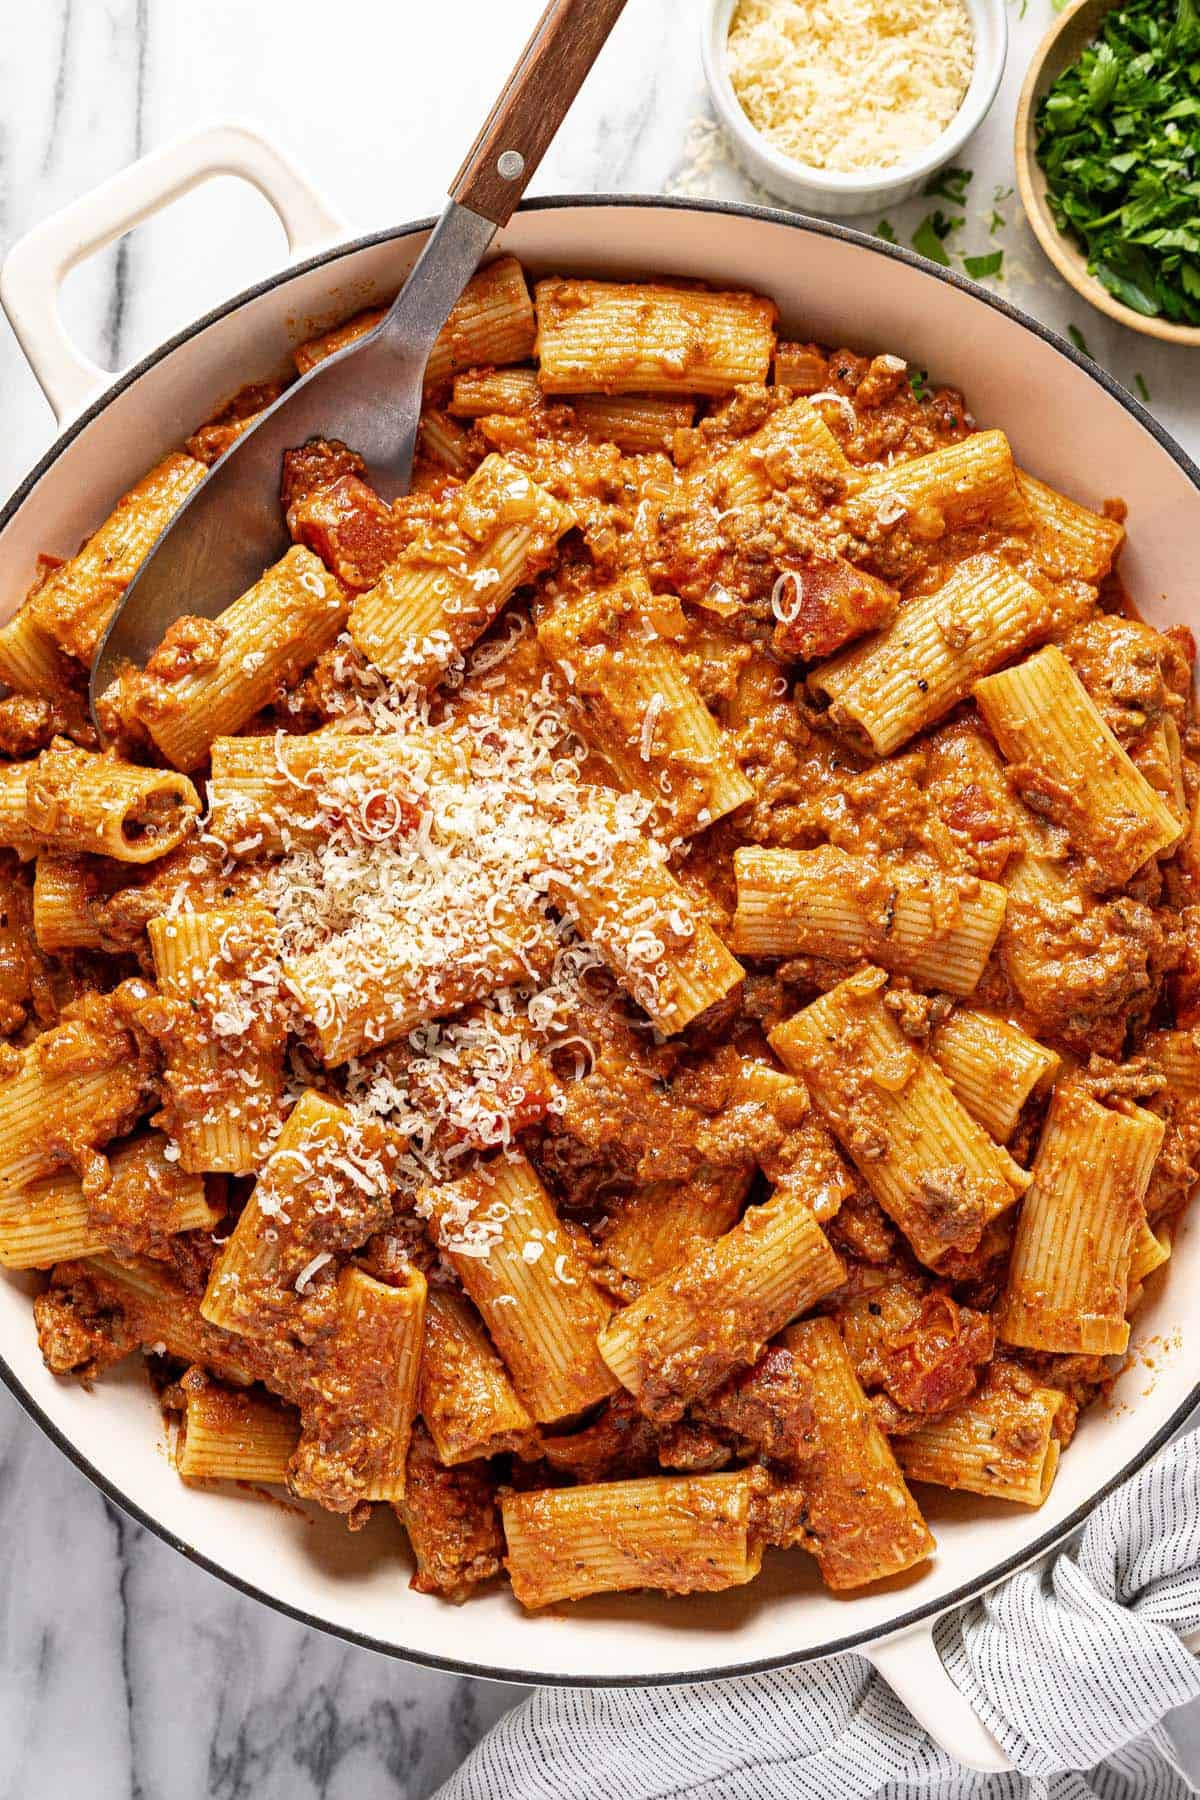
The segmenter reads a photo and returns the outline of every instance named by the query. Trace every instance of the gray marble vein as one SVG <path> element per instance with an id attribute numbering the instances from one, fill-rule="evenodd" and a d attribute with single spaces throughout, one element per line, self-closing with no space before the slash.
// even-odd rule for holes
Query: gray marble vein
<path id="1" fill-rule="evenodd" d="M 521 1691 L 439 1675 L 344 1645 L 273 1613 L 198 1570 L 110 1506 L 0 1392 L 0 1800 L 385 1800 L 422 1800 Z M 45 215 L 170 136 L 227 117 L 255 120 L 313 176 L 351 224 L 363 229 L 430 212 L 537 12 L 540 0 L 340 1 L 333 13 L 321 0 L 35 0 L 8 0 L 0 33 L 0 250 Z M 758 199 L 723 150 L 706 102 L 698 55 L 700 0 L 633 0 L 536 180 L 536 191 L 656 191 Z M 63 317 L 86 353 L 115 368 L 279 263 L 283 235 L 262 198 L 225 179 L 214 182 L 73 273 L 63 290 Z M 1004 293 L 1058 326 L 1080 325 L 1093 352 L 1129 385 L 1142 374 L 1156 414 L 1197 453 L 1200 419 L 1193 354 L 1152 345 L 1091 314 L 1065 290 L 1036 250 L 1012 196 L 995 203 L 1004 222 L 991 234 L 993 194 L 1012 185 L 1008 137 L 1026 55 L 1050 19 L 1050 0 L 1029 0 L 1024 18 L 1013 8 L 1014 50 L 999 104 L 964 158 L 975 170 L 958 242 L 967 250 L 1005 248 Z M 0 324 L 0 493 L 7 493 L 50 441 L 53 422 L 12 337 Z M 905 242 L 931 201 L 896 208 L 890 223 Z M 1200 1769 L 1200 1722 L 1184 1716 L 1178 1734 Z"/>

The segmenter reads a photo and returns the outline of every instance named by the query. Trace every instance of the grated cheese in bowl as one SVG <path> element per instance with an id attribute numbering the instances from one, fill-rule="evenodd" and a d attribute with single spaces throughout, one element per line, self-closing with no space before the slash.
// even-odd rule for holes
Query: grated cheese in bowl
<path id="1" fill-rule="evenodd" d="M 964 0 L 737 0 L 728 36 L 728 72 L 735 96 L 750 123 L 775 150 L 808 167 L 845 173 L 896 168 L 913 160 L 945 130 L 959 110 L 970 86 L 976 53 L 974 33 Z"/>

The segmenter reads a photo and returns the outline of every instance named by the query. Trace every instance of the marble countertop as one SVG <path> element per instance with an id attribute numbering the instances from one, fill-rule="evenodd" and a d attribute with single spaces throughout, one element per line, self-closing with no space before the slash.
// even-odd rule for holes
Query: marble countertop
<path id="1" fill-rule="evenodd" d="M 0 1800 L 44 1800 L 83 1793 L 101 1800 L 422 1800 L 522 1691 L 423 1671 L 341 1644 L 276 1615 L 199 1571 L 115 1511 L 0 1393 L 0 1744 Z M 49 212 L 173 134 L 229 117 L 257 122 L 311 174 L 346 220 L 363 230 L 431 212 L 539 9 L 539 0 L 443 0 L 434 8 L 396 0 L 341 0 L 334 12 L 316 0 L 209 0 L 201 7 L 141 0 L 38 0 L 0 34 L 0 251 Z M 635 191 L 763 199 L 729 162 L 707 106 L 698 56 L 700 0 L 633 0 L 536 181 L 534 192 Z M 83 348 L 109 368 L 122 367 L 192 318 L 278 265 L 285 250 L 279 225 L 261 197 L 229 179 L 214 182 L 68 277 L 62 314 Z M 993 113 L 961 158 L 974 172 L 953 244 L 962 253 L 1004 248 L 1002 292 L 1061 330 L 1073 325 L 1096 357 L 1135 390 L 1193 454 L 1200 457 L 1200 390 L 1196 353 L 1153 344 L 1094 314 L 1057 279 L 1025 227 L 1012 189 L 1011 126 L 1019 78 L 1051 15 L 1050 0 L 1016 0 L 1008 74 Z M 0 493 L 7 493 L 52 439 L 52 419 L 9 331 L 0 323 Z M 935 199 L 895 208 L 889 222 L 904 243 Z M 1200 1721 L 1182 1715 L 1177 1731 L 1192 1767 L 1200 1771 Z"/>

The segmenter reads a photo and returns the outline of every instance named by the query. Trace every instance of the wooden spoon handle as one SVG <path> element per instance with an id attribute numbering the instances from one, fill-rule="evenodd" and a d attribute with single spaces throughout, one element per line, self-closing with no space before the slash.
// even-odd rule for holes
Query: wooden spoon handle
<path id="1" fill-rule="evenodd" d="M 506 224 L 624 7 L 626 0 L 551 0 L 451 186 L 450 197 L 500 226 Z"/>

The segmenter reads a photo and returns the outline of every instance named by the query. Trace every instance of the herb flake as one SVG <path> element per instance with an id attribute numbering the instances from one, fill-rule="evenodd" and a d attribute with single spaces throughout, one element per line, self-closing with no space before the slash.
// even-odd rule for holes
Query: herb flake
<path id="1" fill-rule="evenodd" d="M 973 178 L 973 171 L 967 168 L 950 165 L 938 171 L 927 180 L 922 191 L 925 196 L 941 198 L 956 206 L 964 206 L 967 196 L 967 190 Z"/>
<path id="2" fill-rule="evenodd" d="M 967 274 L 974 279 L 981 280 L 998 275 L 1002 271 L 1004 252 L 1000 249 L 988 253 L 976 255 L 967 255 L 963 257 L 963 265 Z"/>
<path id="3" fill-rule="evenodd" d="M 950 256 L 944 241 L 965 222 L 961 216 L 950 216 L 938 209 L 926 216 L 917 227 L 912 238 L 913 247 L 922 255 L 943 266 L 950 266 Z"/>

